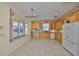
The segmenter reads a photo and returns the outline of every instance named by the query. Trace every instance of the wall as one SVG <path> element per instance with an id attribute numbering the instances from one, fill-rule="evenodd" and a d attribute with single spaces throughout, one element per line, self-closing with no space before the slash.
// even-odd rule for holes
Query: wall
<path id="1" fill-rule="evenodd" d="M 30 33 L 31 25 L 31 21 L 27 21 L 25 22 L 29 24 L 29 30 L 28 34 L 22 37 L 18 38 L 14 40 L 12 41 L 14 42 L 10 42 L 10 10 L 9 6 L 5 5 L 0 5 L 0 55 L 8 55 L 15 50 L 20 47 L 25 43 L 27 43 L 30 39 Z M 26 20 L 27 20 L 27 19 L 26 18 Z"/>
<path id="2" fill-rule="evenodd" d="M 4 29 L 0 30 L 0 55 L 7 55 L 8 51 L 8 48 L 10 36 L 9 33 L 10 30 L 9 27 L 10 29 L 9 24 L 9 20 L 10 16 L 9 9 L 7 6 L 2 6 L 1 4 L 0 9 L 0 26 L 3 26 L 3 28 Z"/>

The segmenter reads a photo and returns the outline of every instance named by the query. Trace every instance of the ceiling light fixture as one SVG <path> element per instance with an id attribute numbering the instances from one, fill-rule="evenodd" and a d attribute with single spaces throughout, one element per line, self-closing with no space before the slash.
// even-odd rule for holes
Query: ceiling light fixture
<path id="1" fill-rule="evenodd" d="M 58 11 L 54 12 L 54 18 L 57 18 L 58 16 L 58 12 L 56 12 Z"/>
<path id="2" fill-rule="evenodd" d="M 36 14 L 34 9 L 32 8 L 30 9 L 33 16 L 37 16 L 37 14 Z"/>
<path id="3" fill-rule="evenodd" d="M 35 18 L 39 17 L 38 13 L 36 12 L 38 11 L 32 8 L 29 10 L 31 11 L 30 15 L 24 16 L 27 18 Z"/>
<path id="4" fill-rule="evenodd" d="M 38 15 L 34 13 L 33 15 L 35 16 Z"/>
<path id="5" fill-rule="evenodd" d="M 57 16 L 58 14 L 58 12 L 55 12 L 54 15 Z"/>

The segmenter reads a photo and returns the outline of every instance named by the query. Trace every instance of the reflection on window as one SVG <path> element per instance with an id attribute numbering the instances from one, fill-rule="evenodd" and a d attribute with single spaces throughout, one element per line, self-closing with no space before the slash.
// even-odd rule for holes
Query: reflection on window
<path id="1" fill-rule="evenodd" d="M 18 30 L 19 32 L 18 26 L 18 22 L 17 21 L 13 21 L 12 29 L 13 27 L 12 32 L 12 36 L 13 38 L 18 37 Z"/>
<path id="2" fill-rule="evenodd" d="M 49 31 L 49 24 L 48 23 L 44 23 L 43 26 L 43 31 Z"/>
<path id="3" fill-rule="evenodd" d="M 11 42 L 14 38 L 15 39 L 24 35 L 25 35 L 25 24 L 15 20 L 13 22 L 12 20 L 11 27 Z"/>
<path id="4" fill-rule="evenodd" d="M 25 29 L 24 28 L 24 24 L 23 23 L 19 23 L 19 36 L 20 36 L 24 35 Z"/>
<path id="5" fill-rule="evenodd" d="M 25 34 L 28 34 L 28 24 L 25 24 Z"/>

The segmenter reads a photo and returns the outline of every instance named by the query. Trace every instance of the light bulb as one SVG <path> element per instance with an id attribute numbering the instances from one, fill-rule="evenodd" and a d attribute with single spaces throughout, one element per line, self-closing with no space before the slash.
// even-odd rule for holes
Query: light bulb
<path id="1" fill-rule="evenodd" d="M 59 15 L 58 14 L 58 12 L 55 12 L 55 16 Z"/>
<path id="2" fill-rule="evenodd" d="M 33 15 L 36 16 L 35 12 Z"/>

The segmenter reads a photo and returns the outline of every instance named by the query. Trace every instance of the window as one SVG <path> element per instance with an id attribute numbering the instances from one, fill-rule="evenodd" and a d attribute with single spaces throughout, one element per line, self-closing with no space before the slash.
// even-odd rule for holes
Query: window
<path id="1" fill-rule="evenodd" d="M 44 23 L 43 26 L 43 31 L 49 31 L 49 24 L 48 23 Z"/>
<path id="2" fill-rule="evenodd" d="M 18 22 L 17 21 L 13 21 L 12 24 L 12 32 L 11 30 L 12 34 L 11 32 L 12 36 L 11 37 L 12 39 L 18 37 L 19 27 L 18 26 Z"/>
<path id="3" fill-rule="evenodd" d="M 28 34 L 28 24 L 25 24 L 25 34 Z"/>
<path id="4" fill-rule="evenodd" d="M 12 20 L 11 27 L 11 42 L 14 38 L 15 39 L 21 36 L 25 35 L 25 24 L 21 22 L 14 20 L 13 22 Z"/>
<path id="5" fill-rule="evenodd" d="M 19 23 L 19 36 L 21 36 L 25 34 L 25 28 L 23 23 Z"/>

